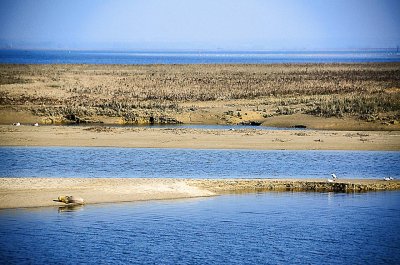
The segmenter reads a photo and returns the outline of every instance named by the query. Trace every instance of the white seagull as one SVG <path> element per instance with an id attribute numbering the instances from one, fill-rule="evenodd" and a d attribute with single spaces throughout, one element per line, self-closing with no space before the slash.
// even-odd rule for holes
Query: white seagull
<path id="1" fill-rule="evenodd" d="M 331 174 L 332 178 L 333 179 L 328 179 L 327 181 L 331 183 L 335 181 L 337 178 L 337 176 L 333 173 Z"/>

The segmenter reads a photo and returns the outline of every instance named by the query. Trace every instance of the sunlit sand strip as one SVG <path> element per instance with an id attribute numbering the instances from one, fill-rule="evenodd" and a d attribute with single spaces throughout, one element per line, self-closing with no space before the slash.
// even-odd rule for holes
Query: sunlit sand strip
<path id="1" fill-rule="evenodd" d="M 343 192 L 357 192 L 387 190 L 400 190 L 400 181 L 396 180 L 387 181 L 381 180 L 338 180 L 334 182 L 329 182 L 325 179 L 131 179 L 101 178 L 97 179 L 89 178 L 0 178 L 0 208 L 11 208 L 53 206 L 60 206 L 64 204 L 53 201 L 61 195 L 70 195 L 82 197 L 86 204 L 154 200 L 189 198 L 215 196 L 220 194 L 265 191 L 307 191 L 328 192 L 332 191 Z"/>
<path id="2" fill-rule="evenodd" d="M 252 129 L 232 130 L 171 129 L 151 128 L 110 128 L 104 131 L 89 130 L 85 127 L 42 126 L 38 127 L 30 126 L 8 126 L 2 125 L 0 129 L 0 145 L 5 146 L 67 146 L 90 147 L 116 147 L 139 148 L 182 148 L 205 149 L 240 149 L 263 150 L 375 150 L 396 151 L 400 150 L 400 131 L 334 131 L 312 130 L 299 131 L 285 130 L 256 130 Z"/>

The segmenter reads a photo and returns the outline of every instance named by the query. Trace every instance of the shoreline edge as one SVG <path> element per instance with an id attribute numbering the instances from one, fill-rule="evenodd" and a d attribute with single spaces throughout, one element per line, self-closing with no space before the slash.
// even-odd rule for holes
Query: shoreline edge
<path id="1" fill-rule="evenodd" d="M 54 206 L 64 206 L 66 205 L 52 201 L 61 195 L 71 195 L 83 197 L 86 204 L 125 202 L 206 197 L 228 194 L 275 191 L 280 192 L 359 192 L 400 190 L 400 180 L 385 181 L 378 179 L 340 179 L 334 182 L 329 182 L 325 179 L 172 179 L 114 178 L 12 178 L 2 177 L 0 181 L 0 209 Z"/>

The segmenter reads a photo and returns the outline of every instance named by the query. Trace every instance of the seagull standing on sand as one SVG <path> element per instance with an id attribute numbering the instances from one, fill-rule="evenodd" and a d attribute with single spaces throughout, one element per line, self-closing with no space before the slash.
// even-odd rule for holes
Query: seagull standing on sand
<path id="1" fill-rule="evenodd" d="M 332 178 L 333 179 L 328 179 L 328 182 L 332 183 L 333 182 L 337 179 L 337 176 L 333 173 L 331 174 Z"/>

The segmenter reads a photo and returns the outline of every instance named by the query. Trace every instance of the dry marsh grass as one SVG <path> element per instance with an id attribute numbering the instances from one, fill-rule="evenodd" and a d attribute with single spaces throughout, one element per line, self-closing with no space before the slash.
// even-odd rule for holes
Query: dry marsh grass
<path id="1" fill-rule="evenodd" d="M 142 116 L 154 116 L 163 119 L 178 113 L 195 111 L 196 102 L 253 100 L 257 110 L 266 117 L 270 115 L 288 115 L 299 112 L 323 117 L 336 117 L 351 116 L 359 119 L 372 120 L 383 116 L 399 120 L 400 106 L 400 63 L 381 63 L 379 64 L 303 64 L 259 65 L 43 65 L 0 65 L 0 102 L 2 106 L 22 106 L 30 109 L 37 116 L 63 116 L 67 115 L 123 117 L 127 122 L 138 122 Z M 193 102 L 193 108 L 184 108 L 181 103 Z M 231 103 L 239 108 L 241 104 Z"/>

